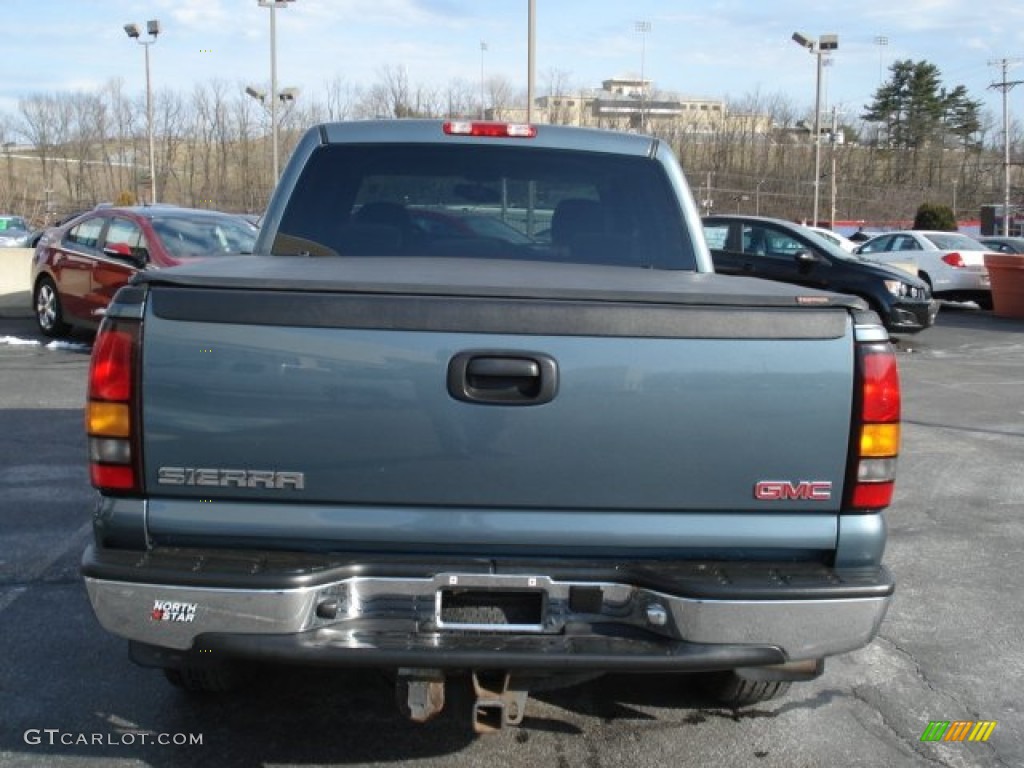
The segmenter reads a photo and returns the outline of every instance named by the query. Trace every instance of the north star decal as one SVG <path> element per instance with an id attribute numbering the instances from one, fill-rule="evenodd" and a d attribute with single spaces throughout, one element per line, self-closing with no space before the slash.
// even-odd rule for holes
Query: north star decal
<path id="1" fill-rule="evenodd" d="M 181 622 L 190 623 L 194 621 L 196 616 L 197 604 L 176 602 L 161 600 L 155 600 L 153 608 L 151 612 L 151 619 L 155 621 Z"/>
<path id="2" fill-rule="evenodd" d="M 304 490 L 304 473 L 287 471 L 181 467 L 159 467 L 157 484 L 185 486 L 221 487 Z"/>
<path id="3" fill-rule="evenodd" d="M 829 501 L 832 496 L 832 481 L 799 481 L 795 483 L 787 481 L 758 481 L 754 487 L 754 497 L 758 500 L 800 500 Z"/>

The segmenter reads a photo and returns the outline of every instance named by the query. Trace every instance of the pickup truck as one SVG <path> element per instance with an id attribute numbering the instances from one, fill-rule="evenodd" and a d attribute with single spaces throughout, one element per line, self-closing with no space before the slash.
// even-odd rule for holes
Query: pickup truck
<path id="1" fill-rule="evenodd" d="M 462 121 L 370 121 L 314 126 L 297 145 L 268 207 L 254 254 L 143 272 L 115 296 L 93 346 L 86 413 L 91 479 L 99 494 L 82 571 L 94 611 L 104 629 L 128 639 L 132 659 L 190 690 L 227 689 L 243 664 L 274 662 L 380 668 L 393 674 L 407 715 L 421 722 L 442 711 L 446 680 L 470 677 L 475 693 L 472 720 L 479 733 L 522 722 L 530 688 L 605 673 L 679 673 L 680 691 L 700 688 L 731 707 L 763 700 L 822 673 L 825 658 L 864 647 L 877 634 L 895 585 L 882 560 L 900 431 L 900 387 L 895 356 L 878 317 L 857 297 L 715 273 L 685 176 L 667 144 L 653 137 L 575 128 Z"/>

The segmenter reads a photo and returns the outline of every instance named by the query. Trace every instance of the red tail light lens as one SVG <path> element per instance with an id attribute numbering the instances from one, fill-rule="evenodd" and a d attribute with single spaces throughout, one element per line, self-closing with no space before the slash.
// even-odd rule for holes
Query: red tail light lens
<path id="1" fill-rule="evenodd" d="M 855 431 L 853 449 L 854 454 L 848 494 L 848 505 L 854 511 L 874 511 L 888 506 L 891 502 L 894 490 L 896 459 L 899 452 L 901 399 L 897 360 L 890 344 L 886 342 L 857 344 L 859 390 L 854 417 Z"/>
<path id="2" fill-rule="evenodd" d="M 136 493 L 141 491 L 141 462 L 137 439 L 137 416 L 136 412 L 135 371 L 138 354 L 139 323 L 108 318 L 102 324 L 95 340 L 90 363 L 85 421 L 89 444 L 90 479 L 95 488 L 103 492 Z"/>
<path id="3" fill-rule="evenodd" d="M 534 138 L 538 134 L 535 126 L 527 124 L 519 124 L 475 121 L 448 121 L 443 124 L 443 130 L 445 134 L 450 135 L 482 137 L 517 138 Z"/>
<path id="4" fill-rule="evenodd" d="M 955 251 L 942 256 L 942 261 L 948 265 L 955 268 L 964 268 L 966 265 L 961 255 Z"/>
<path id="5" fill-rule="evenodd" d="M 900 385 L 896 358 L 888 344 L 880 345 L 864 345 L 861 349 L 861 363 L 863 371 L 862 390 L 862 416 L 865 423 L 899 423 L 901 406 Z M 864 349 L 869 346 L 875 349 Z"/>
<path id="6" fill-rule="evenodd" d="M 131 397 L 132 381 L 131 376 L 134 339 L 131 333 L 121 330 L 109 330 L 98 335 L 94 343 L 89 377 L 90 399 L 110 401 L 128 401 Z"/>

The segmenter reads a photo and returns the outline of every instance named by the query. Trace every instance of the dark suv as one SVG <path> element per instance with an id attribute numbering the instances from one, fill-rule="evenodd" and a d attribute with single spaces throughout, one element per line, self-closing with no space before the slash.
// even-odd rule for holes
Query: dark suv
<path id="1" fill-rule="evenodd" d="M 703 226 L 706 240 L 711 251 L 716 271 L 720 273 L 762 278 L 858 296 L 864 299 L 880 316 L 887 329 L 893 333 L 916 333 L 933 325 L 939 306 L 924 281 L 900 269 L 867 261 L 832 244 L 805 227 L 788 221 L 764 217 L 725 214 L 703 217 Z"/>

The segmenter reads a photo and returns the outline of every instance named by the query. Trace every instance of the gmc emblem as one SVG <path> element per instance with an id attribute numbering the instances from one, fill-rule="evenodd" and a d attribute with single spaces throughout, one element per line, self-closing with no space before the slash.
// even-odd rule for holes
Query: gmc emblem
<path id="1" fill-rule="evenodd" d="M 754 487 L 754 498 L 760 500 L 803 500 L 826 501 L 830 500 L 832 495 L 832 481 L 801 481 L 794 483 L 787 481 L 758 481 Z"/>

